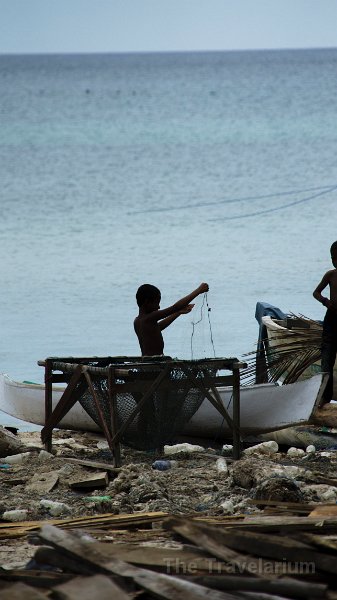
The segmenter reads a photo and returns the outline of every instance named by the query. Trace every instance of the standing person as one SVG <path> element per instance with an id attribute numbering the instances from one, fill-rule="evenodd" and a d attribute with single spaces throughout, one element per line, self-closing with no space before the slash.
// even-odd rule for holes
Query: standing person
<path id="1" fill-rule="evenodd" d="M 153 285 L 147 284 L 141 285 L 137 291 L 136 296 L 137 303 L 139 307 L 139 313 L 134 322 L 134 328 L 140 345 L 142 356 L 147 356 L 162 355 L 164 350 L 164 343 L 162 331 L 181 315 L 188 313 L 193 309 L 194 305 L 190 302 L 199 295 L 208 291 L 209 287 L 207 283 L 202 283 L 200 286 L 168 308 L 160 309 L 161 293 L 159 289 Z"/>
<path id="2" fill-rule="evenodd" d="M 329 372 L 329 377 L 327 385 L 323 394 L 323 398 L 325 402 L 329 402 L 333 396 L 333 368 L 335 363 L 337 352 L 337 240 L 331 246 L 330 250 L 331 258 L 334 269 L 327 271 L 313 293 L 314 298 L 323 304 L 327 309 L 323 324 L 322 351 L 321 367 L 323 372 Z M 322 291 L 329 285 L 329 298 L 322 296 Z"/>

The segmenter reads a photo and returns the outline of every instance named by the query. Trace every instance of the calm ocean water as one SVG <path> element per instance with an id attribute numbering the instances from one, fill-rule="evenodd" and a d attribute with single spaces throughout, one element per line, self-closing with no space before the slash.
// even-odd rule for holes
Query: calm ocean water
<path id="1" fill-rule="evenodd" d="M 254 348 L 258 331 L 254 316 L 256 301 L 268 301 L 286 311 L 298 312 L 314 318 L 323 318 L 323 309 L 312 297 L 312 291 L 330 265 L 329 246 L 337 237 L 337 49 L 325 50 L 103 55 L 0 56 L 0 241 L 1 247 L 0 370 L 15 379 L 43 380 L 43 370 L 36 362 L 48 356 L 87 355 L 135 355 L 139 352 L 132 324 L 136 313 L 135 292 L 140 283 L 150 282 L 162 289 L 162 306 L 170 304 L 205 280 L 211 285 L 208 300 L 216 356 L 240 356 Z M 193 314 L 181 317 L 165 333 L 165 351 L 172 356 L 191 358 L 192 319 L 200 319 L 201 298 Z M 206 313 L 193 336 L 193 357 L 212 356 L 209 325 Z"/>

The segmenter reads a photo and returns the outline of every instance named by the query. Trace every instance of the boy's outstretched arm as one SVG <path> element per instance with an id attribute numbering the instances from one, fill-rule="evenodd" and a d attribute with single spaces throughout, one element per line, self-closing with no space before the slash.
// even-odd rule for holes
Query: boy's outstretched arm
<path id="1" fill-rule="evenodd" d="M 184 309 L 199 295 L 208 291 L 209 287 L 207 283 L 203 283 L 192 292 L 178 301 L 173 305 L 167 308 L 151 312 L 146 318 L 150 320 L 159 321 L 174 314 L 179 312 Z"/>
<path id="2" fill-rule="evenodd" d="M 316 288 L 313 293 L 313 297 L 326 307 L 329 308 L 331 303 L 329 299 L 323 296 L 321 292 L 329 285 L 330 279 L 330 271 L 328 271 L 323 277 L 321 281 Z"/>
<path id="3" fill-rule="evenodd" d="M 158 324 L 160 328 L 160 330 L 162 330 L 168 327 L 173 321 L 177 319 L 180 315 L 189 313 L 193 308 L 195 304 L 189 304 L 189 305 L 180 311 L 175 313 L 172 315 L 160 320 Z"/>

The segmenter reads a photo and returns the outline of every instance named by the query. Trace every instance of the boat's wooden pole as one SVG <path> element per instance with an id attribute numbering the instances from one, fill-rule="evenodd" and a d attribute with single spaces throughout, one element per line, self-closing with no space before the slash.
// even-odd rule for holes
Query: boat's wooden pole
<path id="1" fill-rule="evenodd" d="M 46 358 L 45 365 L 45 425 L 49 420 L 52 413 L 52 361 Z M 51 452 L 52 448 L 52 430 L 47 436 L 45 440 L 45 448 L 47 452 Z"/>
<path id="2" fill-rule="evenodd" d="M 234 363 L 232 368 L 233 370 L 233 426 L 233 456 L 234 460 L 240 459 L 240 454 L 241 452 L 240 447 L 241 443 L 240 436 L 240 372 L 240 368 L 239 364 Z"/>
<path id="3" fill-rule="evenodd" d="M 117 407 L 116 397 L 115 370 L 112 366 L 109 366 L 108 381 L 108 390 L 110 403 L 111 425 L 111 434 L 113 439 L 116 439 L 116 435 L 118 430 Z M 120 467 L 121 463 L 121 456 L 120 443 L 118 439 L 113 443 L 113 458 L 115 467 Z"/>

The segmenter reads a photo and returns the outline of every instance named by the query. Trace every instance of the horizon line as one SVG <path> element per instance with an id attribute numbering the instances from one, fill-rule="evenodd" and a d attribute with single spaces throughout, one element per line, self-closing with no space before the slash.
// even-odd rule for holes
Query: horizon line
<path id="1" fill-rule="evenodd" d="M 295 51 L 326 50 L 333 50 L 337 49 L 337 46 L 322 46 L 294 47 L 290 46 L 288 47 L 272 47 L 250 48 L 226 49 L 195 49 L 153 50 L 103 50 L 83 51 L 85 50 L 53 51 L 48 50 L 42 51 L 14 51 L 12 52 L 0 51 L 0 56 L 25 56 L 58 55 L 119 55 L 142 54 L 176 54 L 199 53 L 208 53 L 261 52 L 270 51 L 268 52 Z"/>

